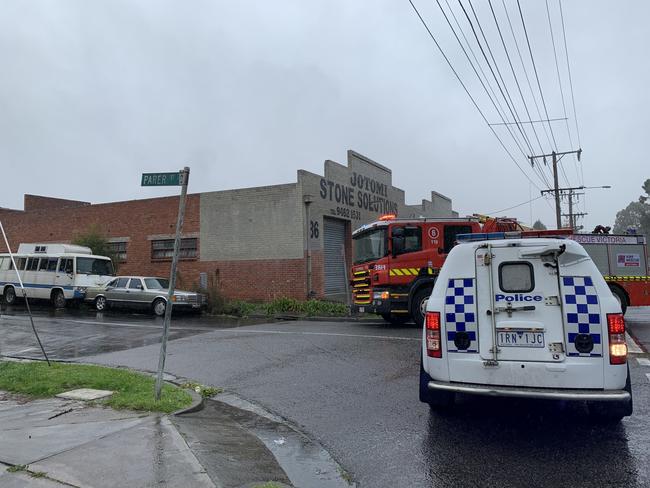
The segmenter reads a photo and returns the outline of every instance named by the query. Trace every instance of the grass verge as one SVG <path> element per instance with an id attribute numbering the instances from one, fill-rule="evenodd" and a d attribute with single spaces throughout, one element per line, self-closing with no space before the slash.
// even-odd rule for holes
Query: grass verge
<path id="1" fill-rule="evenodd" d="M 141 411 L 155 411 L 170 413 L 190 405 L 193 399 L 186 391 L 168 384 L 164 385 L 160 402 L 154 400 L 154 378 L 146 375 L 126 370 L 98 366 L 54 363 L 50 367 L 44 362 L 19 363 L 15 362 L 0 362 L 0 390 L 29 395 L 38 398 L 50 397 L 69 390 L 79 388 L 89 388 L 115 391 L 113 395 L 100 403 L 116 409 L 127 409 Z"/>

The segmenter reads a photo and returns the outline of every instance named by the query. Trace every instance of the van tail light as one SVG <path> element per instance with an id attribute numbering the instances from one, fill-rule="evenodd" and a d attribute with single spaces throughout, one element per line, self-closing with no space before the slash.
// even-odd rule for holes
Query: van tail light
<path id="1" fill-rule="evenodd" d="M 609 339 L 610 364 L 625 364 L 627 361 L 627 349 L 625 329 L 625 323 L 623 315 L 624 314 L 617 313 L 613 314 L 607 314 L 607 318 Z"/>
<path id="2" fill-rule="evenodd" d="M 428 357 L 441 358 L 442 356 L 441 339 L 440 312 L 426 312 L 425 318 L 426 336 L 426 343 L 427 353 Z"/>

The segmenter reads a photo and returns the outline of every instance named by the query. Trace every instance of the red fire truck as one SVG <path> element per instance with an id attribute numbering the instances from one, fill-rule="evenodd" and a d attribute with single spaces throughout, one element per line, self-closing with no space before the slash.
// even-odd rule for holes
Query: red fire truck
<path id="1" fill-rule="evenodd" d="M 359 313 L 369 312 L 379 314 L 389 323 L 400 324 L 412 320 L 419 325 L 423 323 L 426 304 L 434 283 L 448 253 L 454 245 L 458 234 L 525 231 L 515 219 L 479 217 L 474 218 L 401 220 L 391 216 L 384 216 L 378 221 L 363 226 L 352 233 L 354 260 L 351 275 L 353 310 Z M 605 277 L 615 297 L 620 301 L 623 313 L 628 306 L 650 305 L 650 278 L 648 268 L 648 255 L 645 237 L 595 234 L 573 234 L 569 229 L 555 230 L 521 232 L 525 237 L 539 237 L 556 235 L 572 239 L 582 244 Z"/>
<path id="2" fill-rule="evenodd" d="M 423 323 L 426 304 L 439 271 L 447 255 L 456 242 L 456 235 L 471 233 L 515 231 L 522 229 L 515 219 L 478 217 L 474 218 L 401 220 L 392 215 L 387 215 L 372 223 L 362 226 L 353 233 L 353 263 L 351 281 L 354 311 L 361 313 L 368 312 L 380 314 L 385 320 L 395 324 L 404 323 L 412 319 L 419 325 Z"/>
<path id="3" fill-rule="evenodd" d="M 614 296 L 619 300 L 624 314 L 628 306 L 650 306 L 650 271 L 648 267 L 648 251 L 646 237 L 637 235 L 581 234 L 570 235 L 570 238 L 580 243 L 590 255 L 607 282 Z"/>

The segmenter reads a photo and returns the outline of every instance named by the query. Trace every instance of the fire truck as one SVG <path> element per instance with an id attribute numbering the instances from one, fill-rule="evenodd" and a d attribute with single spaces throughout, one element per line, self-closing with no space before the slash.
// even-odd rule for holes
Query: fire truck
<path id="1" fill-rule="evenodd" d="M 648 255 L 645 236 L 589 234 L 574 234 L 569 229 L 534 231 L 525 229 L 514 219 L 479 216 L 467 218 L 447 219 L 398 219 L 393 215 L 385 215 L 375 222 L 362 226 L 353 233 L 353 266 L 351 272 L 351 282 L 353 310 L 358 313 L 376 313 L 392 324 L 402 324 L 412 320 L 419 325 L 423 324 L 427 301 L 439 272 L 447 255 L 456 242 L 458 234 L 506 232 L 511 233 L 520 232 L 523 237 L 538 237 L 559 236 L 577 241 L 583 246 L 604 276 L 614 296 L 619 300 L 623 314 L 628 306 L 650 305 L 650 278 L 648 268 Z"/>
<path id="2" fill-rule="evenodd" d="M 469 218 L 435 219 L 427 218 L 403 220 L 387 214 L 375 222 L 363 226 L 352 233 L 354 264 L 351 270 L 351 286 L 354 312 L 361 313 L 367 312 L 379 314 L 387 321 L 394 324 L 402 324 L 412 319 L 418 325 L 423 324 L 427 300 L 440 269 L 448 253 L 455 244 L 459 234 L 523 230 L 515 219 L 478 216 Z"/>
<path id="3" fill-rule="evenodd" d="M 575 234 L 568 237 L 582 244 L 608 283 L 610 289 L 619 302 L 624 314 L 628 306 L 650 306 L 650 271 L 648 267 L 648 251 L 646 237 L 638 235 L 582 234 Z"/>

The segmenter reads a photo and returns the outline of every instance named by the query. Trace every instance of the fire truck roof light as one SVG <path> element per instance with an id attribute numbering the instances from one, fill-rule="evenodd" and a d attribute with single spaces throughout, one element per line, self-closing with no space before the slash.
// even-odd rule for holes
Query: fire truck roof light
<path id="1" fill-rule="evenodd" d="M 560 231 L 509 231 L 505 232 L 475 233 L 460 234 L 456 236 L 457 242 L 466 242 L 486 240 L 507 239 L 541 237 L 564 239 L 567 233 Z"/>
<path id="2" fill-rule="evenodd" d="M 396 214 L 392 214 L 392 213 L 390 214 L 384 214 L 379 217 L 380 222 L 381 221 L 394 220 L 396 219 Z"/>

